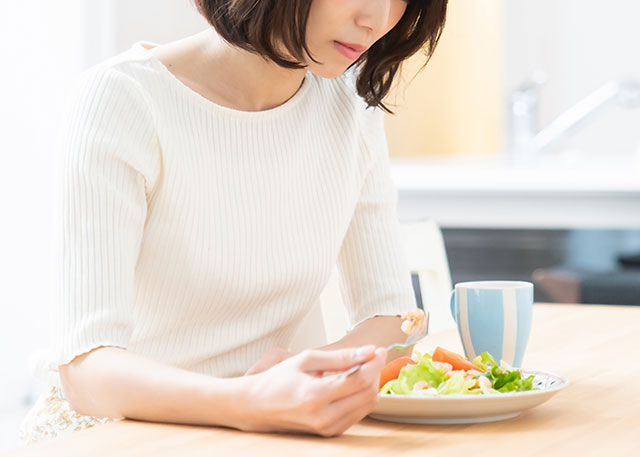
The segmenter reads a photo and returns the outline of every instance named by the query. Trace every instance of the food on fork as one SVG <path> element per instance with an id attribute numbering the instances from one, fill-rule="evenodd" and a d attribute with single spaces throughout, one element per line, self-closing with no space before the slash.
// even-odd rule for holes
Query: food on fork
<path id="1" fill-rule="evenodd" d="M 401 329 L 404 333 L 408 335 L 419 329 L 422 324 L 422 322 L 425 318 L 425 314 L 423 310 L 418 308 L 415 308 L 400 317 L 404 320 L 401 325 Z"/>

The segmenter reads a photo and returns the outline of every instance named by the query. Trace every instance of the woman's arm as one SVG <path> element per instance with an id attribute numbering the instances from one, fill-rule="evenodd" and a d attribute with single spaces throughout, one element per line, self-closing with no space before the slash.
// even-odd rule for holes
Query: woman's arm
<path id="1" fill-rule="evenodd" d="M 305 351 L 253 376 L 223 379 L 190 372 L 156 362 L 119 348 L 101 347 L 75 358 L 71 363 L 60 367 L 60 375 L 64 392 L 72 407 L 79 413 L 101 417 L 123 417 L 149 421 L 224 426 L 250 431 L 300 431 L 329 436 L 340 434 L 367 415 L 374 408 L 380 375 L 386 356 L 385 350 L 366 346 L 361 348 L 332 351 Z M 341 371 L 364 361 L 363 367 L 355 373 L 345 378 L 322 376 L 325 372 Z"/>
<path id="2" fill-rule="evenodd" d="M 401 325 L 403 321 L 400 316 L 375 316 L 360 323 L 342 338 L 335 342 L 319 348 L 323 350 L 333 350 L 359 346 L 367 344 L 374 344 L 381 347 L 385 347 L 391 344 L 398 343 L 402 343 L 406 340 L 407 336 L 401 329 Z M 401 356 L 410 356 L 412 352 L 412 347 L 403 351 L 393 350 L 388 353 L 387 362 Z"/>
<path id="3" fill-rule="evenodd" d="M 125 417 L 145 420 L 204 424 L 217 423 L 229 426 L 235 426 L 231 413 L 234 409 L 230 401 L 238 385 L 228 380 L 213 378 L 162 364 L 140 356 L 124 349 L 113 347 L 101 347 L 77 357 L 70 363 L 59 368 L 61 383 L 66 396 L 74 410 L 81 414 L 103 417 Z M 214 399 L 218 401 L 213 415 L 208 407 Z M 218 398 L 211 398 L 214 392 Z"/>
<path id="4" fill-rule="evenodd" d="M 327 351 L 350 348 L 373 344 L 380 347 L 385 347 L 394 343 L 404 342 L 408 336 L 401 331 L 402 320 L 400 316 L 375 316 L 362 322 L 339 340 L 333 343 L 317 348 L 319 350 Z M 267 352 L 252 366 L 246 371 L 245 376 L 260 373 L 285 360 L 294 354 L 282 348 L 274 348 Z M 404 356 L 411 356 L 413 348 L 401 350 L 392 350 L 388 352 L 385 364 L 396 358 Z"/>
<path id="5" fill-rule="evenodd" d="M 374 315 L 401 315 L 416 307 L 416 303 L 397 212 L 398 193 L 391 177 L 388 152 L 384 132 L 384 116 L 380 109 L 366 111 L 363 121 L 361 147 L 370 157 L 367 171 L 360 189 L 360 194 L 340 249 L 337 261 L 340 287 L 350 322 L 361 322 Z"/>

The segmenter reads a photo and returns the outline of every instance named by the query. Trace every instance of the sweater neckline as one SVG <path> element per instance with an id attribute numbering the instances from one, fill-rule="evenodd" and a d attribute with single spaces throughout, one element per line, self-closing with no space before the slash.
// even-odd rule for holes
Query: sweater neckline
<path id="1" fill-rule="evenodd" d="M 312 81 L 312 76 L 310 72 L 306 71 L 302 84 L 292 97 L 280 105 L 266 110 L 256 111 L 245 111 L 232 108 L 221 105 L 207 98 L 184 83 L 172 72 L 167 68 L 165 64 L 149 51 L 158 44 L 145 41 L 139 41 L 133 45 L 134 50 L 141 52 L 155 67 L 165 75 L 176 89 L 190 97 L 206 109 L 217 111 L 226 114 L 247 119 L 259 119 L 270 118 L 276 115 L 283 114 L 291 110 L 301 103 L 309 91 Z"/>

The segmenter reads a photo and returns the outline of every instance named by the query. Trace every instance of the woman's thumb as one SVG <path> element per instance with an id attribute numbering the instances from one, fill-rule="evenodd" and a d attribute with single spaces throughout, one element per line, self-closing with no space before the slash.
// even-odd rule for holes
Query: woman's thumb
<path id="1" fill-rule="evenodd" d="M 314 350 L 305 351 L 299 355 L 299 367 L 304 371 L 324 372 L 329 371 L 339 371 L 346 370 L 357 364 L 366 362 L 374 357 L 375 353 L 375 345 L 367 345 L 357 348 L 350 348 L 330 351 Z"/>

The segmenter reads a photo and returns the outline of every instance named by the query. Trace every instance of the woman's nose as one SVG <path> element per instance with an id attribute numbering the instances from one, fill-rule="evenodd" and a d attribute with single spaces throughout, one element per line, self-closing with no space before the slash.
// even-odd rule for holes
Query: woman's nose
<path id="1" fill-rule="evenodd" d="M 387 30 L 390 15 L 391 3 L 395 0 L 362 0 L 361 6 L 357 12 L 357 16 L 355 21 L 357 26 L 368 29 L 375 34 L 384 34 Z"/>

